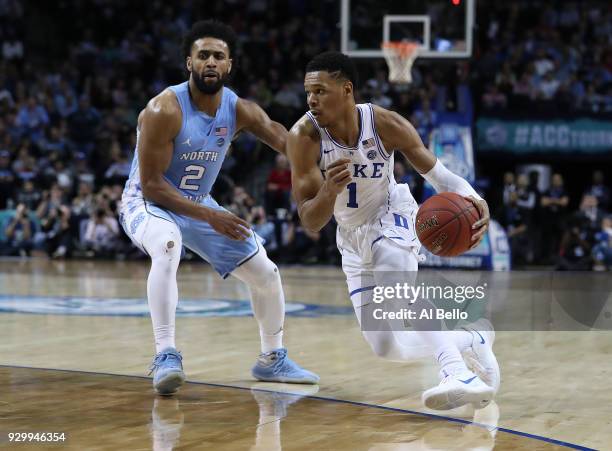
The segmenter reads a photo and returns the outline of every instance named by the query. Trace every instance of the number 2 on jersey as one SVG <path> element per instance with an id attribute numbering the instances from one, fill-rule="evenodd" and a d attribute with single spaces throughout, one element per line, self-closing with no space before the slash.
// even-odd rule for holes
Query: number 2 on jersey
<path id="1" fill-rule="evenodd" d="M 185 168 L 186 174 L 182 177 L 180 183 L 179 188 L 188 190 L 192 190 L 196 191 L 199 190 L 200 186 L 199 184 L 193 184 L 187 183 L 191 181 L 200 180 L 203 176 L 207 168 L 197 165 L 190 165 Z"/>
<path id="2" fill-rule="evenodd" d="M 356 182 L 352 182 L 347 185 L 347 188 L 349 192 L 349 200 L 347 204 L 347 207 L 352 208 L 358 208 L 357 197 L 357 186 Z"/>

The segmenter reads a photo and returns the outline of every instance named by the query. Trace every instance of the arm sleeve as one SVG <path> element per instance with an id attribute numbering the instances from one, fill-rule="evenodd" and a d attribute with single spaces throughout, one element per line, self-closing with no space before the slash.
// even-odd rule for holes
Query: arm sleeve
<path id="1" fill-rule="evenodd" d="M 428 172 L 422 175 L 434 188 L 438 192 L 453 192 L 463 196 L 472 196 L 479 200 L 483 200 L 467 181 L 448 170 L 438 158 L 433 168 Z"/>

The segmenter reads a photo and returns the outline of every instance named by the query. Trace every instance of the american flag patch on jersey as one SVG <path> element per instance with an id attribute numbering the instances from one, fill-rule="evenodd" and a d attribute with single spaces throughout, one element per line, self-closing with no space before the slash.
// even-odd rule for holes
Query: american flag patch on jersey
<path id="1" fill-rule="evenodd" d="M 227 127 L 216 127 L 215 130 L 215 136 L 226 136 L 227 134 Z"/>
<path id="2" fill-rule="evenodd" d="M 362 143 L 363 147 L 371 147 L 375 146 L 375 139 L 373 138 L 368 138 L 370 139 L 363 140 Z"/>

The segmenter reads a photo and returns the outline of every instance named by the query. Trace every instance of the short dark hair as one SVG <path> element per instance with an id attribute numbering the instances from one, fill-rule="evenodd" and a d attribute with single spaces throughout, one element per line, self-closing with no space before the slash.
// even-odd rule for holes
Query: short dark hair
<path id="1" fill-rule="evenodd" d="M 189 31 L 187 31 L 183 38 L 182 48 L 185 57 L 191 56 L 191 49 L 195 41 L 201 38 L 208 37 L 215 38 L 224 41 L 227 45 L 230 52 L 230 56 L 233 56 L 235 48 L 236 39 L 236 35 L 233 29 L 229 26 L 219 21 L 213 19 L 200 21 L 194 23 Z"/>
<path id="2" fill-rule="evenodd" d="M 358 79 L 357 71 L 354 62 L 346 55 L 337 51 L 327 51 L 316 56 L 306 65 L 306 72 L 325 71 L 338 78 L 344 79 L 352 82 L 355 89 L 357 87 Z"/>

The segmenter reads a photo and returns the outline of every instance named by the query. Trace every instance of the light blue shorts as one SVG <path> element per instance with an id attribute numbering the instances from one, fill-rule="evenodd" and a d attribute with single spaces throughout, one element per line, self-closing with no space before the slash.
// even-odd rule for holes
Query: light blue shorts
<path id="1" fill-rule="evenodd" d="M 224 279 L 237 267 L 248 261 L 259 252 L 263 240 L 251 229 L 251 236 L 243 241 L 232 240 L 216 232 L 209 223 L 186 216 L 175 214 L 139 197 L 123 198 L 120 216 L 120 221 L 126 233 L 137 246 L 146 253 L 146 246 L 143 242 L 144 230 L 149 218 L 156 217 L 170 222 L 176 225 L 181 234 L 183 245 L 210 263 Z M 227 211 L 216 202 L 211 196 L 207 196 L 200 204 L 216 210 Z"/>

